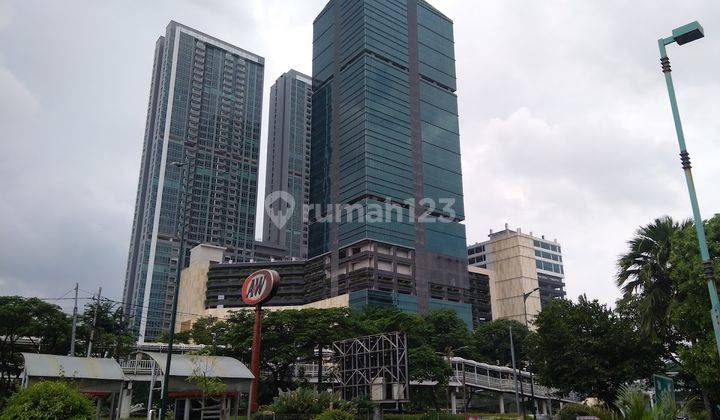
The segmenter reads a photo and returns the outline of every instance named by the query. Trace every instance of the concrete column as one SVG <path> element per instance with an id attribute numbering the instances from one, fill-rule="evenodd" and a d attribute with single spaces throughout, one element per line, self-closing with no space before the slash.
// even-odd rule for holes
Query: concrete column
<path id="1" fill-rule="evenodd" d="M 191 399 L 188 397 L 185 398 L 184 409 L 183 418 L 184 420 L 188 420 L 190 419 Z"/>
<path id="2" fill-rule="evenodd" d="M 120 398 L 121 398 L 120 410 L 119 417 L 121 419 L 126 419 L 130 418 L 130 410 L 132 402 L 132 388 L 125 388 L 122 393 Z"/>
<path id="3" fill-rule="evenodd" d="M 503 414 L 505 413 L 505 409 L 504 394 L 502 393 L 500 393 L 499 400 L 499 410 L 501 414 Z"/>
<path id="4" fill-rule="evenodd" d="M 100 420 L 101 399 L 101 398 L 100 396 L 96 397 L 96 405 L 95 418 L 96 420 Z"/>
<path id="5" fill-rule="evenodd" d="M 553 416 L 553 401 L 550 397 L 550 399 L 548 399 L 548 407 L 549 415 L 552 416 Z"/>
<path id="6" fill-rule="evenodd" d="M 547 401 L 545 400 L 540 400 L 540 408 L 541 412 L 543 415 L 547 415 Z"/>
<path id="7" fill-rule="evenodd" d="M 451 398 L 451 413 L 453 414 L 457 414 L 457 403 L 456 392 L 453 390 L 451 393 L 450 400 Z"/>

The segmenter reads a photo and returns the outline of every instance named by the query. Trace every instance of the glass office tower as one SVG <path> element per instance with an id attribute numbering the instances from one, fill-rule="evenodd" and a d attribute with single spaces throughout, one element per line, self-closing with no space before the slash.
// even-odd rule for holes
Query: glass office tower
<path id="1" fill-rule="evenodd" d="M 124 292 L 125 313 L 129 316 L 140 341 L 153 341 L 168 327 L 177 274 L 176 269 L 178 257 L 187 267 L 190 249 L 197 244 L 204 243 L 225 247 L 227 256 L 236 261 L 245 261 L 251 257 L 254 238 L 264 63 L 263 58 L 176 22 L 170 22 L 163 37 L 157 41 L 137 195 Z M 181 222 L 186 226 L 185 255 L 179 256 Z M 187 162 L 185 166 L 172 164 Z"/>
<path id="2" fill-rule="evenodd" d="M 263 241 L 284 248 L 288 258 L 307 258 L 308 227 L 303 218 L 302 205 L 308 204 L 309 182 L 309 167 L 312 81 L 310 77 L 291 69 L 279 77 L 271 87 L 266 175 L 266 197 L 273 192 L 284 191 L 293 197 L 295 207 L 293 212 L 283 226 L 278 226 L 265 211 L 263 226 Z M 288 210 L 286 201 L 277 199 L 272 203 L 266 203 L 266 208 L 270 208 L 275 214 L 280 214 Z"/>
<path id="3" fill-rule="evenodd" d="M 420 313 L 433 308 L 437 302 L 459 300 L 460 290 L 468 288 L 466 244 L 460 156 L 453 32 L 453 22 L 423 0 L 331 0 L 316 18 L 313 27 L 313 80 L 310 203 L 352 205 L 368 214 L 372 206 L 391 207 L 391 216 L 378 221 L 351 215 L 327 217 L 331 210 L 322 210 L 319 219 L 310 221 L 309 257 L 324 257 L 326 280 L 316 279 L 315 286 L 321 295 L 334 295 L 365 289 L 385 291 L 400 297 Z"/>

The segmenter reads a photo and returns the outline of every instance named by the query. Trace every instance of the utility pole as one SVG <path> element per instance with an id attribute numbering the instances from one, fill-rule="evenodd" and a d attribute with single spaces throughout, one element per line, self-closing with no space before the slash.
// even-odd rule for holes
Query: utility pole
<path id="1" fill-rule="evenodd" d="M 119 312 L 120 310 L 119 325 L 119 334 L 116 334 L 116 339 L 115 352 L 114 356 L 115 360 L 119 362 L 121 349 L 121 342 L 125 332 L 125 324 L 126 322 L 123 305 L 120 305 Z"/>
<path id="2" fill-rule="evenodd" d="M 533 369 L 531 360 L 528 365 L 528 369 L 530 376 L 530 385 L 532 402 L 533 406 L 533 410 L 534 418 L 537 418 L 538 412 L 538 408 L 535 396 L 534 388 Z M 540 290 L 539 286 L 527 293 L 523 293 L 523 300 L 524 312 L 525 324 L 529 331 L 530 326 L 528 320 L 527 305 L 527 299 L 536 291 Z"/>
<path id="3" fill-rule="evenodd" d="M 515 353 L 513 340 L 512 327 L 509 327 L 510 346 L 511 350 L 511 356 L 513 372 L 514 377 L 515 381 L 515 395 L 516 405 L 518 409 L 518 412 L 520 412 L 520 404 L 518 388 L 518 379 L 515 358 Z"/>
<path id="4" fill-rule="evenodd" d="M 184 180 L 182 188 L 182 193 L 178 200 L 182 199 L 182 206 L 179 211 L 181 215 L 181 223 L 179 237 L 179 248 L 176 269 L 175 289 L 173 299 L 171 318 L 169 329 L 167 353 L 161 393 L 161 402 L 159 414 L 159 419 L 164 419 L 167 413 L 168 399 L 168 391 L 173 347 L 179 294 L 181 273 L 183 269 L 185 256 L 186 227 L 189 222 L 186 216 L 189 197 L 190 192 L 188 191 L 190 168 L 190 163 L 187 159 L 182 162 L 170 162 L 169 165 L 185 169 Z"/>
<path id="5" fill-rule="evenodd" d="M 98 314 L 100 307 L 100 302 L 102 287 L 99 287 L 97 297 L 97 301 L 93 319 L 92 328 L 90 334 L 90 338 L 88 344 L 86 357 L 91 357 L 92 348 L 95 332 Z"/>
<path id="6" fill-rule="evenodd" d="M 76 328 L 77 322 L 78 300 L 78 290 L 80 284 L 76 283 L 75 291 L 74 304 L 72 324 L 71 337 L 70 349 L 69 356 L 75 356 L 75 346 Z"/>

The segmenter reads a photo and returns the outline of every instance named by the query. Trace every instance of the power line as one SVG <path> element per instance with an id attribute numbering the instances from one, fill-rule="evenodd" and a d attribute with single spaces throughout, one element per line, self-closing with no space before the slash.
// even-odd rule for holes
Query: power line
<path id="1" fill-rule="evenodd" d="M 153 309 L 148 305 L 144 305 L 129 303 L 127 303 L 123 301 L 119 301 L 104 297 L 104 298 L 101 299 L 108 301 L 119 304 L 124 305 L 128 304 L 127 305 L 136 309 L 141 309 L 146 307 L 149 309 Z M 207 314 L 203 314 L 187 312 L 178 311 L 177 313 L 179 314 L 197 316 L 208 316 Z M 155 311 L 159 311 L 159 312 L 163 311 L 162 309 L 158 309 Z"/>

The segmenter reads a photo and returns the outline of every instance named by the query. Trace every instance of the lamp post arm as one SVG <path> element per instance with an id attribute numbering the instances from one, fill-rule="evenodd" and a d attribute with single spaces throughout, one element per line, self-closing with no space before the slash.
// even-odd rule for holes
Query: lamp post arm
<path id="1" fill-rule="evenodd" d="M 718 296 L 713 267 L 711 262 L 702 218 L 700 212 L 691 169 L 690 157 L 687 149 L 672 79 L 670 63 L 665 46 L 676 41 L 672 38 L 658 39 L 661 67 L 664 74 L 676 131 L 680 152 L 682 167 L 684 171 L 693 214 L 694 223 L 704 271 L 711 302 L 711 317 L 718 351 L 720 354 L 720 300 Z"/>

